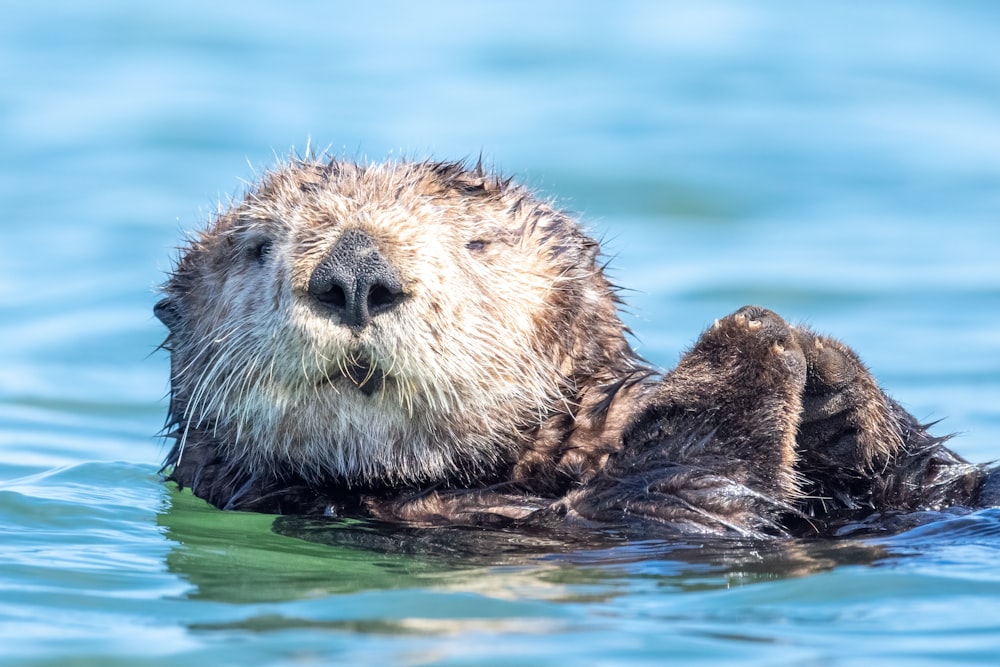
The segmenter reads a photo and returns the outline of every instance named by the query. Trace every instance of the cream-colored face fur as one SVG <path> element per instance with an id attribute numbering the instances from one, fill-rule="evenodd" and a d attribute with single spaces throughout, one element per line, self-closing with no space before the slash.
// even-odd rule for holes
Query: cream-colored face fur
<path id="1" fill-rule="evenodd" d="M 573 393 L 572 374 L 579 346 L 573 330 L 581 311 L 615 314 L 608 287 L 595 263 L 596 244 L 581 233 L 576 223 L 516 185 L 448 163 L 390 163 L 362 166 L 337 162 L 294 161 L 269 174 L 186 247 L 165 291 L 177 316 L 169 343 L 173 355 L 174 415 L 181 433 L 208 430 L 232 457 L 255 469 L 285 464 L 307 479 L 331 476 L 351 482 L 405 483 L 474 475 L 514 456 L 536 428 Z M 307 292 L 313 271 L 348 229 L 365 232 L 401 278 L 404 297 L 394 309 L 374 315 L 366 327 L 351 329 Z"/>

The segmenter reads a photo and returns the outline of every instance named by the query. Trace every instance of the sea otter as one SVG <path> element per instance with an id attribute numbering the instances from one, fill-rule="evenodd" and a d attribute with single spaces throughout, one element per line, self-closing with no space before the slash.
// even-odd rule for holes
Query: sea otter
<path id="1" fill-rule="evenodd" d="M 993 503 L 997 484 L 988 469 L 965 462 L 884 393 L 851 349 L 757 306 L 744 307 L 705 330 L 673 371 L 658 373 L 634 352 L 618 314 L 619 298 L 603 269 L 599 246 L 574 218 L 511 180 L 461 162 L 405 161 L 365 164 L 311 156 L 293 159 L 269 172 L 184 247 L 154 312 L 170 331 L 164 346 L 171 354 L 168 478 L 220 508 L 274 513 L 355 516 L 425 525 L 595 526 L 652 534 L 667 532 L 764 537 L 830 533 L 842 518 L 861 512 L 899 512 Z"/>

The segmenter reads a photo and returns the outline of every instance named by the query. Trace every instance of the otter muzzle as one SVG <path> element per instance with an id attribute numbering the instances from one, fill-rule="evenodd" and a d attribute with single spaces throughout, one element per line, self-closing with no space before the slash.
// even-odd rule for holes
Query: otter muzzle
<path id="1" fill-rule="evenodd" d="M 380 252 L 374 239 L 362 230 L 352 229 L 344 232 L 333 247 L 314 269 L 310 277 L 308 292 L 317 302 L 338 316 L 341 324 L 357 331 L 368 325 L 373 317 L 396 307 L 405 297 L 402 284 L 397 271 Z"/>

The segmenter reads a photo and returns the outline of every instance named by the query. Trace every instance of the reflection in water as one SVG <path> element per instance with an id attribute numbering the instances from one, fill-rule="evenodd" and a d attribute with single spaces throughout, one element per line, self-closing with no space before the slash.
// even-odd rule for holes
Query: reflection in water
<path id="1" fill-rule="evenodd" d="M 158 523 L 165 528 L 165 535 L 177 544 L 167 556 L 167 567 L 195 586 L 187 597 L 239 603 L 291 600 L 371 589 L 390 589 L 414 586 L 418 576 L 432 569 L 430 565 L 404 555 L 367 553 L 353 548 L 312 544 L 280 535 L 270 529 L 276 517 L 260 514 L 219 511 L 188 493 L 171 489 L 170 508 L 158 515 Z"/>
<path id="2" fill-rule="evenodd" d="M 639 584 L 680 592 L 717 589 L 802 576 L 849 565 L 871 565 L 891 555 L 887 545 L 848 540 L 743 541 L 739 540 L 683 541 L 651 540 L 635 541 L 610 531 L 561 533 L 474 529 L 459 527 L 419 528 L 355 520 L 219 512 L 186 492 L 172 492 L 172 508 L 158 516 L 167 536 L 177 544 L 166 560 L 169 568 L 196 587 L 187 597 L 239 603 L 309 599 L 320 596 L 404 589 L 474 593 L 496 600 L 538 600 L 572 602 L 604 601 Z"/>
<path id="3" fill-rule="evenodd" d="M 344 522 L 296 517 L 278 517 L 273 530 L 284 535 L 340 548 L 351 547 L 377 554 L 407 554 L 422 562 L 438 564 L 441 568 L 470 567 L 486 573 L 518 571 L 542 582 L 567 586 L 605 584 L 611 591 L 626 578 L 640 577 L 655 581 L 657 586 L 680 591 L 719 588 L 806 575 L 844 565 L 871 564 L 888 555 L 884 548 L 855 541 L 757 541 L 715 538 L 701 541 L 669 540 L 634 540 L 613 531 L 593 531 L 537 534 L 506 530 L 488 530 L 457 527 L 415 528 L 369 522 Z M 589 589 L 585 597 L 593 597 L 593 589 Z"/>
<path id="4" fill-rule="evenodd" d="M 187 629 L 208 641 L 250 636 L 280 642 L 292 636 L 348 653 L 388 640 L 430 660 L 446 645 L 448 655 L 465 655 L 480 645 L 470 638 L 500 637 L 510 647 L 555 647 L 553 655 L 579 654 L 574 637 L 584 637 L 617 655 L 619 636 L 651 636 L 650 650 L 700 655 L 706 641 L 740 653 L 751 644 L 783 651 L 804 637 L 837 643 L 852 632 L 872 632 L 864 610 L 874 605 L 880 610 L 880 631 L 907 638 L 913 630 L 908 623 L 894 625 L 902 605 L 943 595 L 988 595 L 993 588 L 981 581 L 943 577 L 934 563 L 954 558 L 954 549 L 977 545 L 981 562 L 994 562 L 1000 526 L 1000 510 L 985 510 L 962 516 L 928 512 L 919 519 L 926 522 L 897 534 L 876 536 L 860 522 L 849 528 L 869 537 L 761 542 L 726 540 L 678 542 L 663 540 L 631 541 L 614 532 L 537 533 L 459 528 L 418 528 L 352 520 L 221 512 L 186 492 L 171 491 L 171 504 L 157 517 L 173 547 L 167 558 L 167 568 L 193 586 L 185 598 L 212 611 L 183 615 Z M 887 526 L 885 516 L 870 525 Z"/>
<path id="5" fill-rule="evenodd" d="M 190 626 L 192 630 L 213 631 L 239 630 L 253 632 L 269 632 L 304 629 L 334 631 L 365 634 L 408 636 L 454 636 L 466 633 L 513 634 L 547 634 L 566 629 L 566 624 L 548 619 L 494 619 L 428 618 L 315 620 L 277 615 L 262 615 L 238 621 L 213 623 L 197 623 Z"/>

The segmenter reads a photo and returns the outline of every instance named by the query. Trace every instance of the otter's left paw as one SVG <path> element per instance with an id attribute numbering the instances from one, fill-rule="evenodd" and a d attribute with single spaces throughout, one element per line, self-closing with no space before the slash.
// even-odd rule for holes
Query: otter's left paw
<path id="1" fill-rule="evenodd" d="M 837 340 L 817 335 L 805 328 L 798 328 L 793 332 L 805 356 L 807 372 L 799 437 L 800 452 L 805 467 L 834 468 L 849 474 L 871 471 L 882 466 L 902 445 L 898 424 L 889 401 L 870 372 L 851 349 Z"/>

